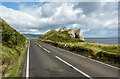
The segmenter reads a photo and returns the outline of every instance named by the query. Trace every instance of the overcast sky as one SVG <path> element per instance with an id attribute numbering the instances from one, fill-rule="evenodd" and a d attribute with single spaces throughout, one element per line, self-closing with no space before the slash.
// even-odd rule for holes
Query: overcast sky
<path id="1" fill-rule="evenodd" d="M 62 27 L 66 27 L 70 29 L 72 28 L 77 29 L 79 28 L 82 29 L 85 38 L 86 37 L 116 37 L 118 34 L 118 3 L 116 2 L 3 2 L 1 6 L 0 4 L 0 13 L 1 11 L 0 17 L 1 17 L 6 21 L 14 28 L 18 31 L 23 34 L 43 34 L 50 30 L 55 29 L 57 30 Z"/>

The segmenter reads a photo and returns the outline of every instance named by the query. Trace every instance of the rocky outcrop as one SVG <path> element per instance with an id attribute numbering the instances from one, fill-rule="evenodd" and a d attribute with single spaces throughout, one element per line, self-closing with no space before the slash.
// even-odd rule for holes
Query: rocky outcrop
<path id="1" fill-rule="evenodd" d="M 70 34 L 71 37 L 85 41 L 85 40 L 82 33 L 81 29 L 76 29 L 78 30 L 72 29 L 68 29 L 67 31 L 67 28 L 66 27 L 62 27 L 59 31 L 59 32 L 68 31 L 68 34 Z"/>
<path id="2" fill-rule="evenodd" d="M 77 31 L 73 29 L 69 29 L 68 32 L 69 33 L 71 37 L 75 38 L 75 31 Z"/>
<path id="3" fill-rule="evenodd" d="M 77 29 L 75 32 L 75 38 L 78 38 L 85 41 L 85 40 L 82 33 L 81 29 Z"/>
<path id="4" fill-rule="evenodd" d="M 59 29 L 59 32 L 67 31 L 67 28 L 65 27 L 61 27 L 63 28 Z"/>

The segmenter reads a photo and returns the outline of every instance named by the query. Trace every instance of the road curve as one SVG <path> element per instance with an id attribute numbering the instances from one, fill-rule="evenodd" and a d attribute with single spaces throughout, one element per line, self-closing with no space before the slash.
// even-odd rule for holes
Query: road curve
<path id="1" fill-rule="evenodd" d="M 31 40 L 30 42 L 29 51 L 29 77 L 65 77 L 64 79 L 68 77 L 84 78 L 88 78 L 93 79 L 98 78 L 119 79 L 120 77 L 119 78 L 120 73 L 119 69 L 112 67 L 111 67 L 107 65 L 96 62 L 95 61 L 88 58 L 84 57 L 80 55 L 77 55 L 68 51 L 66 51 L 62 49 L 54 47 L 45 43 Z"/>

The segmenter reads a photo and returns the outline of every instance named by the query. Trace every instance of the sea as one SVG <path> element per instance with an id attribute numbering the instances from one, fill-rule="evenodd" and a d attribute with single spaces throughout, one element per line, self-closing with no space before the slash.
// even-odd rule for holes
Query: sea
<path id="1" fill-rule="evenodd" d="M 118 44 L 119 40 L 118 42 L 118 38 L 117 37 L 113 37 L 109 38 L 111 37 L 107 38 L 103 37 L 105 38 L 85 38 L 85 41 L 88 42 L 94 42 L 102 44 Z M 32 39 L 37 39 L 41 36 L 43 35 L 39 35 L 29 34 L 24 34 L 27 38 Z M 120 43 L 119 43 L 119 44 L 120 44 Z"/>
<path id="2" fill-rule="evenodd" d="M 116 38 L 85 38 L 85 41 L 88 42 L 94 42 L 102 44 L 118 44 L 119 40 L 119 39 L 115 37 Z"/>

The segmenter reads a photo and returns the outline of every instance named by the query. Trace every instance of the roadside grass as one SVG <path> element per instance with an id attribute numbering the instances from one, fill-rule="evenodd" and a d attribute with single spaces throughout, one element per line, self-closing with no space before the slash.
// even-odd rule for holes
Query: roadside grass
<path id="1" fill-rule="evenodd" d="M 118 52 L 118 45 L 113 45 L 101 44 L 97 43 L 83 42 L 78 42 L 74 43 L 66 43 L 66 45 L 71 46 L 79 46 L 91 49 L 92 50 L 94 50 L 94 54 L 99 53 L 97 52 L 103 51 L 113 54 L 117 54 Z M 120 53 L 120 52 L 119 51 L 119 53 Z"/>
<path id="2" fill-rule="evenodd" d="M 10 54 L 11 50 L 12 50 L 13 53 L 13 50 L 9 48 L 7 48 L 5 49 L 5 46 L 3 51 L 7 53 L 6 55 L 2 55 L 5 56 L 5 58 L 7 58 L 7 60 L 4 60 L 5 61 L 5 63 L 3 64 L 3 69 L 2 69 L 2 72 L 3 72 L 3 77 L 20 77 L 22 69 L 24 63 L 24 59 L 27 51 L 27 44 L 24 49 L 21 50 L 20 55 L 17 54 L 17 55 L 12 55 Z M 8 54 L 8 51 L 9 51 L 9 54 Z M 14 54 L 16 54 L 15 51 Z M 6 65 L 5 68 L 4 65 Z M 8 57 L 6 55 L 8 55 Z M 6 62 L 8 60 L 8 62 Z M 10 62 L 9 60 L 11 60 Z M 4 53 L 1 53 L 4 54 Z M 7 50 L 6 49 L 7 49 Z M 6 51 L 5 50 L 6 50 Z M 7 51 L 7 52 L 6 51 Z"/>
<path id="3" fill-rule="evenodd" d="M 29 40 L 30 39 L 28 39 L 23 35 L 9 25 L 6 21 L 1 18 L 0 19 L 0 24 L 2 25 L 1 29 L 2 35 L 2 47 L 1 45 L 2 51 L 1 50 L 2 54 L 2 76 L 5 77 L 10 77 L 8 76 L 12 77 L 16 77 L 19 76 L 20 70 L 22 66 L 23 65 L 21 65 L 24 59 L 24 56 L 23 56 L 25 52 L 23 51 L 26 50 L 27 44 Z"/>

